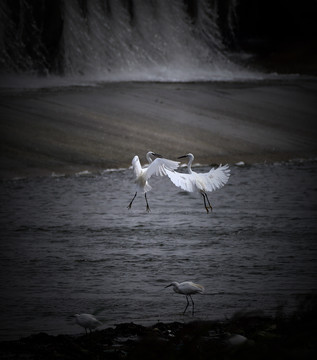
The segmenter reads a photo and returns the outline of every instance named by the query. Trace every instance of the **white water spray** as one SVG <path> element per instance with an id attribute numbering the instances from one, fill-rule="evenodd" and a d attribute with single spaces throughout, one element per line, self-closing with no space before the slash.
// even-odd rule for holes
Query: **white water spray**
<path id="1" fill-rule="evenodd" d="M 54 53 L 56 57 L 51 62 L 51 70 L 46 66 L 52 57 L 47 58 L 40 52 L 44 48 L 39 31 L 31 34 L 38 36 L 37 47 L 34 52 L 36 59 L 32 61 L 32 57 L 25 55 L 24 36 L 16 42 L 16 46 L 11 48 L 16 55 L 10 57 L 10 52 L 4 53 L 4 62 L 14 71 L 18 68 L 19 77 L 40 72 L 45 79 L 55 85 L 59 83 L 79 84 L 84 85 L 97 82 L 130 81 L 227 81 L 260 78 L 262 77 L 245 69 L 229 60 L 218 24 L 218 0 L 198 0 L 191 3 L 195 7 L 190 10 L 186 0 L 131 0 L 127 1 L 109 0 L 96 0 L 83 2 L 72 0 L 63 2 L 59 9 L 62 20 L 61 30 L 57 39 L 57 48 Z M 0 17 L 6 20 L 7 28 L 14 32 L 14 22 L 9 20 L 11 15 L 3 3 L 0 7 Z M 20 24 L 25 24 L 27 13 L 31 22 L 36 23 L 34 16 L 28 7 L 21 8 Z M 227 17 L 228 28 L 232 29 L 236 0 L 231 0 Z M 3 42 L 5 34 L 2 30 L 0 37 Z M 13 63 L 18 58 L 19 64 Z M 63 76 L 56 76 L 60 71 Z M 36 83 L 29 80 L 30 84 Z"/>

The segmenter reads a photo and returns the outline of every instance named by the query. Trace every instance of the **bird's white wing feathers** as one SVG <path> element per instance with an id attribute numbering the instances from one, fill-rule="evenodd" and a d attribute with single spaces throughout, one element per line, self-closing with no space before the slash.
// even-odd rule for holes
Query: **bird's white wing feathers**
<path id="1" fill-rule="evenodd" d="M 181 293 L 186 294 L 190 294 L 201 293 L 201 295 L 204 291 L 204 287 L 202 285 L 194 283 L 190 281 L 186 281 L 179 284 L 179 286 L 178 286 Z"/>
<path id="2" fill-rule="evenodd" d="M 166 172 L 171 181 L 173 182 L 175 186 L 179 187 L 186 191 L 190 192 L 194 192 L 196 190 L 195 185 L 194 178 L 193 180 L 192 174 L 181 173 L 172 171 L 166 170 Z"/>
<path id="3" fill-rule="evenodd" d="M 92 315 L 90 314 L 83 313 L 81 314 L 76 314 L 76 319 L 79 325 L 89 328 L 89 327 L 93 328 L 103 324 Z"/>
<path id="4" fill-rule="evenodd" d="M 197 173 L 193 172 L 189 174 L 166 170 L 167 174 L 170 179 L 176 186 L 181 188 L 186 191 L 193 192 L 197 190 L 208 191 L 212 191 L 220 188 L 226 184 L 229 178 L 230 174 L 230 170 L 228 165 L 220 165 L 217 169 L 213 168 L 207 173 Z"/>
<path id="5" fill-rule="evenodd" d="M 134 172 L 136 178 L 137 178 L 141 175 L 142 171 L 142 169 L 139 158 L 136 154 L 132 160 L 132 165 Z"/>
<path id="6" fill-rule="evenodd" d="M 145 169 L 146 173 L 146 179 L 149 179 L 152 175 L 161 176 L 167 175 L 167 171 L 170 170 L 172 171 L 178 168 L 179 164 L 179 162 L 178 162 L 163 158 L 157 158 Z"/>
<path id="7" fill-rule="evenodd" d="M 212 168 L 208 173 L 202 174 L 200 172 L 199 177 L 203 179 L 204 187 L 202 190 L 211 192 L 224 186 L 227 182 L 229 178 L 230 174 L 230 170 L 228 165 L 224 165 L 224 166 L 221 165 L 217 168 Z"/>

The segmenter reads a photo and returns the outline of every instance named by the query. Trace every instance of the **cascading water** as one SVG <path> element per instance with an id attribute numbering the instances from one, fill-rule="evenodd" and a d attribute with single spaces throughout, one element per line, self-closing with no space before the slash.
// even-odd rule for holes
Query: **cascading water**
<path id="1" fill-rule="evenodd" d="M 229 61 L 218 22 L 218 0 L 198 0 L 194 1 L 182 0 L 106 0 L 84 1 L 77 0 L 65 1 L 60 0 L 53 5 L 45 0 L 39 9 L 27 1 L 21 1 L 17 7 L 8 1 L 1 2 L 0 7 L 1 26 L 0 34 L 2 74 L 15 73 L 24 74 L 61 75 L 65 78 L 78 78 L 94 81 L 188 81 L 229 80 L 251 76 L 248 72 Z M 227 1 L 227 28 L 231 29 L 236 0 Z"/>

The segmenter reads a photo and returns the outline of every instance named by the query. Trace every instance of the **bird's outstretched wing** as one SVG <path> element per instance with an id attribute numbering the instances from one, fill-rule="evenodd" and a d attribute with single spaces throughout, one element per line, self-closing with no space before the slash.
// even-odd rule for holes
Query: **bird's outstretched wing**
<path id="1" fill-rule="evenodd" d="M 142 171 L 142 169 L 139 158 L 136 154 L 132 160 L 132 165 L 134 172 L 136 178 L 139 177 Z"/>
<path id="2" fill-rule="evenodd" d="M 196 190 L 195 185 L 195 183 L 192 174 L 181 173 L 173 171 L 166 170 L 166 172 L 171 181 L 173 182 L 175 186 L 179 187 L 186 191 L 190 192 L 194 192 Z"/>
<path id="3" fill-rule="evenodd" d="M 224 186 L 227 182 L 230 176 L 230 170 L 228 165 L 224 165 L 224 166 L 221 165 L 217 168 L 213 168 L 207 173 L 202 174 L 200 172 L 199 177 L 203 179 L 205 190 L 210 192 L 220 188 Z"/>
<path id="4" fill-rule="evenodd" d="M 146 170 L 146 179 L 149 179 L 152 175 L 161 176 L 167 175 L 167 171 L 170 170 L 172 171 L 178 168 L 179 164 L 179 162 L 178 162 L 163 158 L 156 158 L 148 167 Z"/>

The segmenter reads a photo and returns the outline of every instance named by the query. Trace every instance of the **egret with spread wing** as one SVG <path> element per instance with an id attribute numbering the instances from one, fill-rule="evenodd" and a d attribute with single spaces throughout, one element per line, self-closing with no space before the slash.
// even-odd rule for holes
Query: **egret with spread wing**
<path id="1" fill-rule="evenodd" d="M 220 165 L 217 169 L 213 168 L 207 173 L 197 173 L 191 170 L 191 166 L 194 159 L 194 155 L 190 153 L 187 154 L 178 158 L 188 158 L 188 174 L 171 171 L 167 170 L 167 174 L 170 179 L 176 186 L 181 188 L 186 191 L 190 192 L 194 192 L 196 191 L 200 192 L 203 197 L 205 209 L 209 214 L 209 209 L 212 210 L 212 207 L 208 198 L 207 193 L 213 191 L 222 187 L 226 184 L 229 178 L 230 174 L 229 165 Z"/>
<path id="2" fill-rule="evenodd" d="M 199 293 L 199 294 L 203 294 L 204 292 L 204 288 L 202 285 L 194 283 L 190 281 L 186 281 L 181 283 L 176 282 L 172 282 L 171 284 L 166 286 L 165 288 L 172 286 L 174 291 L 174 292 L 185 295 L 186 296 L 187 304 L 183 313 L 184 315 L 189 305 L 189 302 L 188 297 L 190 297 L 192 304 L 192 313 L 194 316 L 194 302 L 191 296 L 191 295 Z"/>
<path id="3" fill-rule="evenodd" d="M 138 191 L 143 191 L 145 197 L 146 205 L 146 209 L 149 213 L 150 210 L 147 199 L 146 193 L 152 189 L 148 182 L 149 179 L 152 175 L 161 176 L 167 175 L 167 170 L 174 171 L 179 166 L 179 162 L 174 161 L 170 160 L 164 158 L 160 155 L 150 151 L 145 155 L 149 163 L 147 167 L 142 168 L 140 162 L 139 158 L 136 154 L 132 161 L 132 166 L 134 171 L 135 177 L 135 182 L 137 186 L 137 189 L 134 196 L 128 206 L 129 210 L 130 209 Z M 151 156 L 157 157 L 153 162 Z"/>

